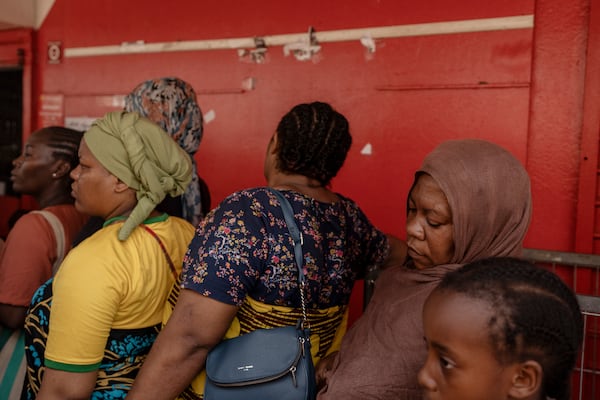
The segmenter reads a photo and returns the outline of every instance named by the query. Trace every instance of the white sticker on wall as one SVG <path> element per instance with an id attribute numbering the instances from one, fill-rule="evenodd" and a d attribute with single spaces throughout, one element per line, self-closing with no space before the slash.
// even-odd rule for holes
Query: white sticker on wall
<path id="1" fill-rule="evenodd" d="M 203 115 L 203 119 L 204 123 L 209 123 L 215 119 L 216 117 L 216 115 L 214 109 L 212 109 Z"/>
<path id="2" fill-rule="evenodd" d="M 372 155 L 372 145 L 369 143 L 368 143 L 361 149 L 360 154 L 365 155 Z"/>

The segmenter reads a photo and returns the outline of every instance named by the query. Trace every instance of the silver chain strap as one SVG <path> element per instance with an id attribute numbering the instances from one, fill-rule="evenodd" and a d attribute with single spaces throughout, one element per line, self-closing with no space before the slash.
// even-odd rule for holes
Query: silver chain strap
<path id="1" fill-rule="evenodd" d="M 302 315 L 302 320 L 301 324 L 302 328 L 310 328 L 310 324 L 307 317 L 306 306 L 305 291 L 307 286 L 303 268 L 303 256 L 302 252 L 303 236 L 294 219 L 293 210 L 288 200 L 277 190 L 272 188 L 267 188 L 279 199 L 287 226 L 294 243 L 295 258 L 298 270 L 298 286 L 300 291 Z"/>
<path id="2" fill-rule="evenodd" d="M 302 324 L 302 328 L 310 328 L 310 323 L 307 317 L 305 301 L 305 294 L 306 286 L 307 286 L 305 281 L 303 281 L 299 286 L 300 294 L 301 298 L 302 318 L 303 319 Z"/>

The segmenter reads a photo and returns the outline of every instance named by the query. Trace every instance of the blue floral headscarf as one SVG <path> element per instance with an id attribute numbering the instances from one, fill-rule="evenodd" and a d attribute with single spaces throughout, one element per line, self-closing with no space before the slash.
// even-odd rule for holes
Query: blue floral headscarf
<path id="1" fill-rule="evenodd" d="M 193 171 L 197 171 L 194 155 L 197 151 L 203 134 L 203 122 L 202 113 L 196 99 L 196 95 L 191 85 L 177 77 L 166 77 L 143 81 L 125 97 L 125 110 L 136 112 L 156 123 L 164 129 L 191 157 L 193 164 Z M 197 173 L 194 173 L 190 184 L 182 196 L 183 217 L 194 225 L 197 225 L 202 217 L 201 196 L 199 179 Z"/>

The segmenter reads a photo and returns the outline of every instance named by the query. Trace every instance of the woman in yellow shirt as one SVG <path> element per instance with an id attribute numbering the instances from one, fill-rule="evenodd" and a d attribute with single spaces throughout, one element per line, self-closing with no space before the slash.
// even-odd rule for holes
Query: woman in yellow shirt
<path id="1" fill-rule="evenodd" d="M 35 295 L 26 322 L 26 348 L 28 364 L 27 398 L 48 399 L 85 398 L 119 399 L 125 396 L 159 330 L 166 301 L 179 273 L 185 251 L 194 231 L 193 226 L 182 219 L 157 212 L 154 208 L 166 195 L 177 196 L 183 192 L 191 180 L 192 166 L 189 156 L 157 125 L 136 113 L 112 112 L 94 123 L 84 135 L 79 152 L 79 165 L 71 174 L 74 181 L 72 188 L 76 208 L 85 213 L 101 217 L 106 221 L 100 230 L 72 250 L 63 263 L 53 282 L 40 288 Z"/>

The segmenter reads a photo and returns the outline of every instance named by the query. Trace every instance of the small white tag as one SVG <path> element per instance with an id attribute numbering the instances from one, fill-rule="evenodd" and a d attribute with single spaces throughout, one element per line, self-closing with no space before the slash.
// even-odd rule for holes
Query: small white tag
<path id="1" fill-rule="evenodd" d="M 365 155 L 372 155 L 372 146 L 369 142 L 368 144 L 367 142 L 360 152 L 360 154 Z"/>
<path id="2" fill-rule="evenodd" d="M 209 123 L 215 119 L 216 117 L 216 115 L 214 109 L 212 109 L 203 115 L 203 119 L 204 123 Z"/>

